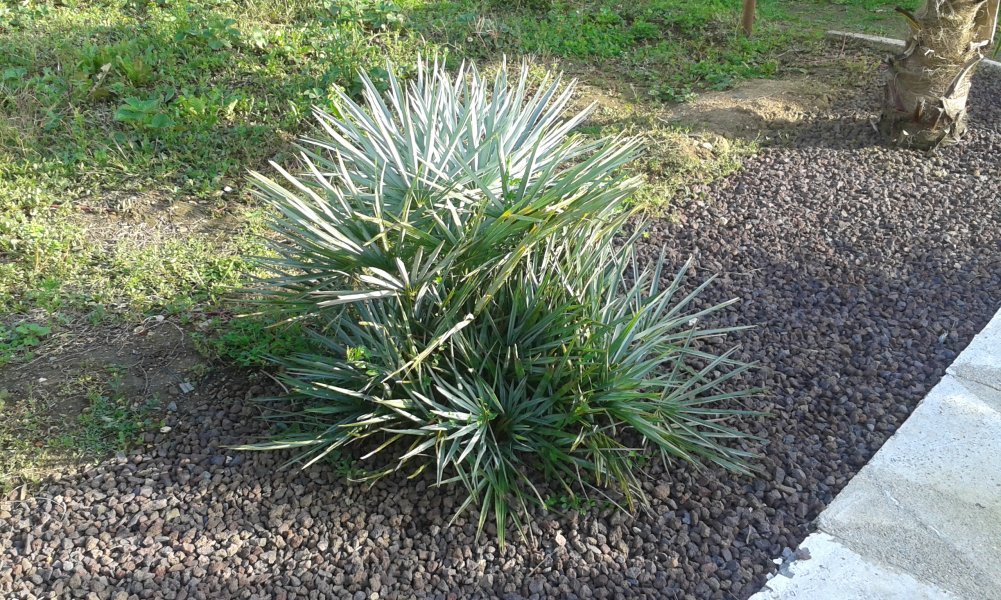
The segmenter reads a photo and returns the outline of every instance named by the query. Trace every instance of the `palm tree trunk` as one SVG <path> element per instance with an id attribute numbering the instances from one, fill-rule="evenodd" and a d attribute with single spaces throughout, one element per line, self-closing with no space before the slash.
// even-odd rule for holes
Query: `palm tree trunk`
<path id="1" fill-rule="evenodd" d="M 912 32 L 903 53 L 890 59 L 885 88 L 881 129 L 891 142 L 899 145 L 926 148 L 959 141 L 966 131 L 967 99 L 972 77 L 978 64 L 991 49 L 997 22 L 999 0 L 926 0 L 924 6 L 914 15 L 898 8 L 907 17 Z"/>

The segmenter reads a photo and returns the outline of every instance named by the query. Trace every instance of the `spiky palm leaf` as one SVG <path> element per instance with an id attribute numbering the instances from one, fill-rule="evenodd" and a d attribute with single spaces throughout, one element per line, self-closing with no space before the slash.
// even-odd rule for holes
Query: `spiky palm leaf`
<path id="1" fill-rule="evenodd" d="M 593 483 L 617 485 L 630 499 L 640 490 L 622 434 L 631 430 L 666 456 L 741 469 L 744 455 L 726 444 L 741 435 L 721 422 L 742 392 L 723 392 L 720 387 L 747 367 L 697 350 L 699 338 L 726 334 L 727 329 L 699 329 L 692 323 L 723 306 L 693 309 L 694 293 L 678 296 L 682 274 L 663 287 L 663 259 L 646 272 L 635 267 L 634 238 L 615 241 L 629 214 L 623 204 L 638 184 L 619 169 L 636 154 L 636 141 L 613 139 L 589 142 L 571 133 L 588 113 L 563 118 L 574 87 L 549 79 L 530 92 L 526 67 L 512 85 L 503 67 L 490 85 L 470 66 L 451 76 L 440 63 L 418 63 L 416 80 L 404 85 L 390 72 L 390 89 L 384 99 L 366 79 L 363 106 L 341 96 L 338 116 L 316 111 L 324 134 L 305 140 L 302 155 L 310 173 L 300 178 L 281 170 L 285 184 L 254 173 L 258 195 L 277 209 L 272 225 L 280 239 L 268 264 L 274 274 L 262 289 L 271 309 L 312 325 L 319 352 L 280 358 L 286 383 L 301 404 L 291 418 L 307 431 L 247 447 L 257 449 L 302 448 L 306 466 L 342 446 L 371 438 L 379 442 L 370 456 L 392 454 L 390 465 L 372 475 L 432 468 L 438 484 L 461 483 L 480 510 L 480 526 L 493 513 L 502 542 L 509 514 L 517 520 L 538 496 L 534 476 L 544 474 L 573 493 L 583 473 Z"/>

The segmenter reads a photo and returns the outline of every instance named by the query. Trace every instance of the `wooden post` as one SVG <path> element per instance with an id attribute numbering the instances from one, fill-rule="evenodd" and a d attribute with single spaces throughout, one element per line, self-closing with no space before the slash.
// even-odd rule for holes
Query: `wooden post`
<path id="1" fill-rule="evenodd" d="M 752 35 L 756 4 L 756 0 L 743 0 L 742 30 L 745 36 L 749 37 Z"/>

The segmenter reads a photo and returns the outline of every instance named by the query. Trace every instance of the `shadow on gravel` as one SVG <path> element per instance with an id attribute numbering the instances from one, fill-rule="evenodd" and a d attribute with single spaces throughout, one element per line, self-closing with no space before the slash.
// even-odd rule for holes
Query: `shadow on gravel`
<path id="1" fill-rule="evenodd" d="M 939 149 L 934 155 L 886 148 L 868 125 L 869 90 L 841 105 L 831 120 L 803 124 L 792 143 L 770 147 L 745 162 L 743 170 L 715 185 L 699 188 L 678 213 L 677 223 L 651 223 L 649 256 L 657 256 L 663 247 L 679 266 L 690 254 L 697 257 L 698 277 L 721 276 L 701 301 L 711 304 L 735 297 L 742 299 L 725 324 L 759 324 L 758 328 L 736 335 L 744 360 L 758 360 L 767 395 L 751 407 L 772 411 L 772 418 L 747 424 L 748 430 L 765 438 L 762 461 L 767 477 L 746 487 L 731 481 L 731 489 L 746 489 L 750 498 L 728 498 L 738 530 L 753 522 L 752 544 L 758 543 L 755 564 L 780 555 L 783 546 L 793 548 L 809 530 L 809 522 L 897 428 L 941 376 L 948 365 L 1001 306 L 1001 192 L 997 190 L 1001 83 L 1000 78 L 978 78 L 969 137 L 963 145 Z M 741 506 L 765 507 L 767 527 L 743 516 Z M 714 532 L 726 533 L 727 511 L 712 514 Z M 698 478 L 686 484 L 690 490 L 707 488 Z M 752 593 L 760 581 L 740 588 Z"/>
<path id="2" fill-rule="evenodd" d="M 625 598 L 744 599 L 757 590 L 785 548 L 794 548 L 810 530 L 810 522 L 904 420 L 952 360 L 1001 305 L 1001 199 L 997 187 L 1001 83 L 980 78 L 970 140 L 931 156 L 862 144 L 868 134 L 839 138 L 808 127 L 792 146 L 766 148 L 735 175 L 699 190 L 703 199 L 688 201 L 676 221 L 653 221 L 644 251 L 681 264 L 690 254 L 697 257 L 697 279 L 720 274 L 701 301 L 742 300 L 720 319 L 728 324 L 758 324 L 728 341 L 742 344 L 742 357 L 762 364 L 756 376 L 770 392 L 749 404 L 772 413 L 770 418 L 744 421 L 747 431 L 762 437 L 761 476 L 753 480 L 683 466 L 649 467 L 652 510 L 632 518 L 600 506 L 562 515 L 539 515 L 532 540 L 498 549 L 489 535 L 477 542 L 469 516 L 446 528 L 460 496 L 427 488 L 428 480 L 385 479 L 371 488 L 345 484 L 338 463 L 306 472 L 277 470 L 284 458 L 275 454 L 239 454 L 222 448 L 262 433 L 256 409 L 246 400 L 267 391 L 243 372 L 203 382 L 167 433 L 155 434 L 142 452 L 48 484 L 35 498 L 0 504 L 0 597 L 26 597 L 62 589 L 122 598 Z M 838 113 L 851 120 L 851 104 Z"/>
<path id="3" fill-rule="evenodd" d="M 866 81 L 864 87 L 835 101 L 830 111 L 800 122 L 773 122 L 771 127 L 783 134 L 771 145 L 781 147 L 821 148 L 844 149 L 874 147 L 888 148 L 877 127 L 882 107 L 882 82 L 879 76 Z M 982 71 L 975 76 L 969 97 L 970 138 L 976 140 L 984 132 L 1000 132 L 1001 128 L 996 116 L 996 92 L 1001 75 Z M 947 153 L 957 150 L 944 147 L 931 154 Z M 919 152 L 913 153 L 922 156 L 926 154 Z"/>
<path id="4" fill-rule="evenodd" d="M 454 491 L 428 490 L 429 477 L 408 481 L 403 477 L 388 478 L 371 487 L 346 484 L 336 462 L 306 472 L 278 468 L 289 456 L 275 453 L 239 453 L 223 448 L 263 433 L 257 409 L 243 399 L 264 391 L 234 379 L 204 383 L 189 410 L 181 410 L 170 432 L 156 434 L 144 451 L 47 484 L 40 495 L 2 503 L 0 593 L 95 593 L 104 598 L 114 591 L 141 598 L 208 598 L 381 597 L 386 598 L 531 596 L 555 563 L 566 561 L 575 546 L 590 557 L 578 565 L 604 565 L 607 572 L 624 570 L 611 548 L 587 547 L 580 534 L 568 531 L 556 538 L 560 524 L 542 515 L 533 529 L 534 542 L 497 549 L 490 532 L 477 542 L 474 523 L 463 517 L 451 528 L 443 527 L 462 498 Z M 584 594 L 585 579 L 564 586 L 563 595 Z M 619 514 L 614 542 L 620 547 L 625 519 Z"/>

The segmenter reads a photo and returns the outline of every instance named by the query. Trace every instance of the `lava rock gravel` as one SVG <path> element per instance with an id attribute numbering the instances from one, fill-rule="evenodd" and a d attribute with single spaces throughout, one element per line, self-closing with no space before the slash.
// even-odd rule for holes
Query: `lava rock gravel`
<path id="1" fill-rule="evenodd" d="M 810 532 L 810 522 L 894 431 L 1001 303 L 1001 79 L 981 76 L 974 85 L 970 139 L 932 156 L 882 147 L 868 119 L 877 106 L 878 88 L 843 101 L 839 114 L 802 124 L 792 141 L 762 151 L 737 174 L 693 193 L 677 219 L 653 222 L 645 247 L 652 256 L 666 247 L 673 262 L 695 255 L 698 278 L 720 274 L 703 301 L 742 300 L 720 318 L 727 324 L 758 326 L 733 336 L 744 359 L 758 362 L 757 382 L 768 390 L 746 405 L 772 413 L 740 425 L 759 437 L 761 475 L 753 478 L 677 465 L 651 465 L 646 486 L 653 508 L 632 516 L 602 506 L 538 516 L 527 539 L 498 548 L 490 532 L 477 542 L 469 515 L 446 525 L 461 496 L 428 488 L 429 479 L 388 478 L 369 487 L 344 482 L 347 465 L 307 471 L 280 470 L 283 455 L 234 452 L 225 448 L 262 432 L 251 397 L 265 391 L 242 375 L 214 375 L 170 420 L 171 431 L 149 435 L 145 449 L 51 481 L 35 494 L 0 503 L 0 598 L 353 598 L 593 598 L 744 599 L 758 590 L 775 566 L 771 559 L 787 554 Z"/>

